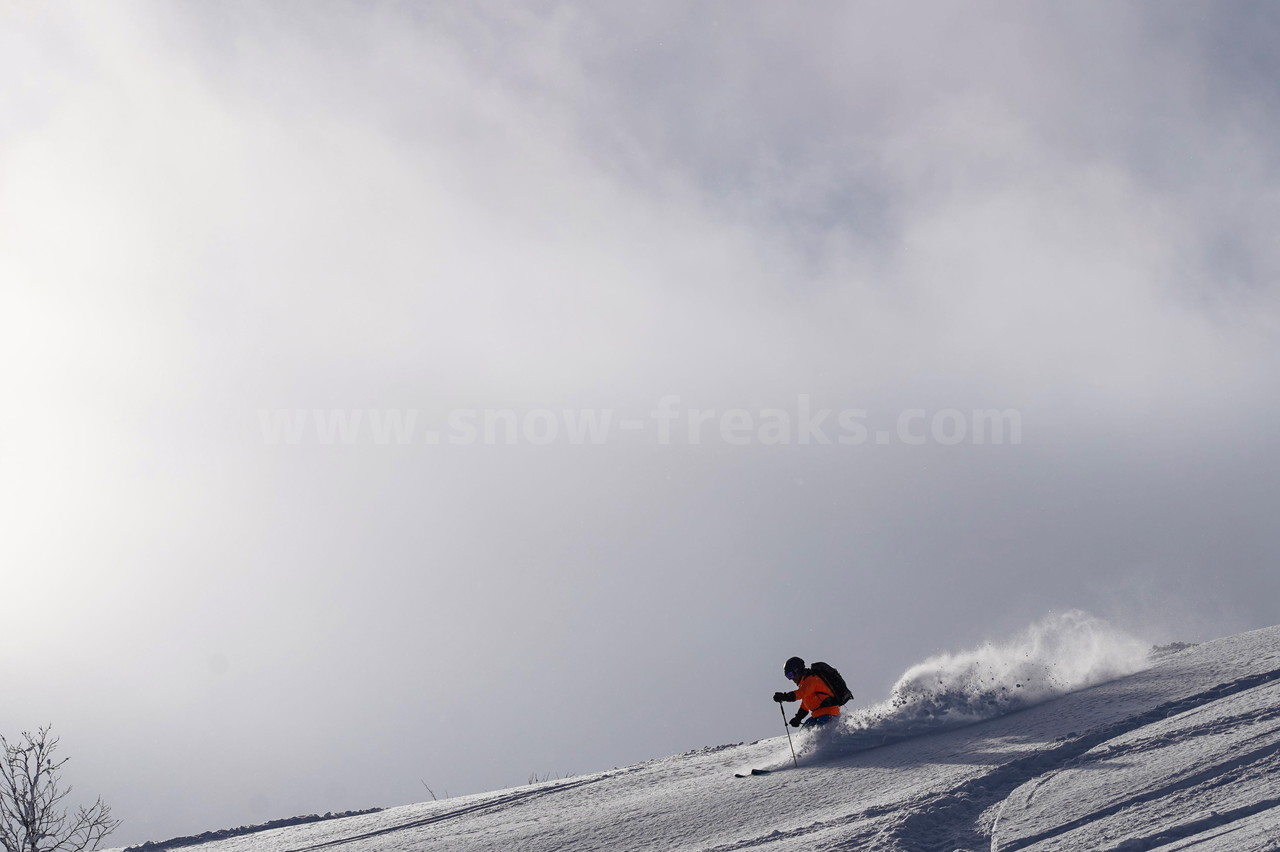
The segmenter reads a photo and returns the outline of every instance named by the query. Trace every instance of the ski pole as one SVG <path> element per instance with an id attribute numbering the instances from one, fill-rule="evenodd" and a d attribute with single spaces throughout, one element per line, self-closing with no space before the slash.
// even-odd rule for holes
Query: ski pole
<path id="1" fill-rule="evenodd" d="M 793 762 L 798 770 L 798 758 L 797 758 L 786 718 L 785 711 L 780 702 L 778 705 L 784 721 L 784 730 L 786 733 L 793 757 Z"/>

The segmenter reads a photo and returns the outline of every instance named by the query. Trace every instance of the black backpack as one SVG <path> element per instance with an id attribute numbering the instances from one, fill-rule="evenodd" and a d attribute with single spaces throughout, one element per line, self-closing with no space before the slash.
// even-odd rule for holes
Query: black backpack
<path id="1" fill-rule="evenodd" d="M 840 674 L 834 667 L 824 662 L 814 662 L 810 666 L 811 671 L 818 676 L 826 683 L 832 694 L 831 698 L 824 700 L 822 706 L 841 706 L 853 699 L 853 695 Z"/>

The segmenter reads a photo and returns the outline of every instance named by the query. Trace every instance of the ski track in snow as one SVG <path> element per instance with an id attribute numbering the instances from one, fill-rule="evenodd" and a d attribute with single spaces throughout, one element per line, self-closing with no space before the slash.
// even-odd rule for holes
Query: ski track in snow
<path id="1" fill-rule="evenodd" d="M 1130 648 L 1099 640 L 1093 662 L 1063 673 L 1055 654 L 1080 650 L 1079 642 L 1019 642 L 930 660 L 903 675 L 904 693 L 844 719 L 841 728 L 800 733 L 801 768 L 793 770 L 787 741 L 782 736 L 747 745 L 714 747 L 589 776 L 268 831 L 202 844 L 202 852 L 391 852 L 510 850 L 666 850 L 802 852 L 839 849 L 884 852 L 1080 852 L 1174 851 L 1245 852 L 1280 849 L 1280 626 L 1173 652 L 1137 673 L 1097 684 L 1134 663 Z M 732 773 L 751 767 L 776 767 L 774 774 L 735 780 Z M 1096 624 L 1073 623 L 1069 632 L 1097 639 Z M 1037 670 L 1056 675 L 1032 681 Z"/>
<path id="2" fill-rule="evenodd" d="M 1172 701 L 1028 757 L 1011 762 L 942 794 L 934 806 L 905 818 L 896 833 L 905 838 L 917 839 L 938 832 L 931 824 L 936 823 L 947 837 L 969 842 L 972 847 L 989 845 L 993 852 L 1013 852 L 1029 848 L 1059 848 L 1040 844 L 1144 803 L 1156 801 L 1181 788 L 1220 777 L 1231 768 L 1273 756 L 1277 751 L 1280 728 L 1270 728 L 1272 741 L 1254 753 L 1238 756 L 1224 763 L 1211 765 L 1194 775 L 1149 792 L 1121 798 L 1115 802 L 1024 837 L 1012 837 L 1006 842 L 989 842 L 976 832 L 981 814 L 994 805 L 1004 802 L 1018 787 L 1029 786 L 1026 802 L 1049 780 L 1048 773 L 1066 769 L 1076 772 L 1089 772 L 1090 754 L 1116 739 L 1154 724 L 1280 679 L 1280 668 L 1230 682 L 1177 701 Z M 1157 848 L 1144 844 L 1145 839 L 1129 836 L 1123 847 L 1126 851 Z M 1194 739 L 1225 728 L 1220 724 L 1183 732 Z M 1080 845 L 1074 838 L 1064 849 L 1102 848 Z M 1108 753 L 1110 758 L 1124 754 L 1124 749 Z M 1280 712 L 1270 712 L 1268 719 L 1280 718 Z"/>

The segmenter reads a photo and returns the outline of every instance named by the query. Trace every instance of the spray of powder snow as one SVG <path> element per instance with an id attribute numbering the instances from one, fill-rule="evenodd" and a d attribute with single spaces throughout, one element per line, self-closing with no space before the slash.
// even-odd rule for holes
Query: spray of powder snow
<path id="1" fill-rule="evenodd" d="M 1075 691 L 1132 673 L 1147 667 L 1150 645 L 1082 611 L 1071 611 L 1044 618 L 1015 637 L 999 643 L 990 642 L 971 650 L 934 656 L 908 669 L 896 683 L 888 700 L 845 717 L 840 726 L 807 739 L 805 751 L 856 750 L 931 731 L 993 718 Z"/>

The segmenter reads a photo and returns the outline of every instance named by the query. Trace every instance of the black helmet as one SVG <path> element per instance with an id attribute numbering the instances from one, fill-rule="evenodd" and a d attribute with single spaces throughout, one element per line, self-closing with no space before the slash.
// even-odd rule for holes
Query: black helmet
<path id="1" fill-rule="evenodd" d="M 803 659 L 793 656 L 786 661 L 784 668 L 784 675 L 789 679 L 791 679 L 805 669 L 805 663 Z"/>

